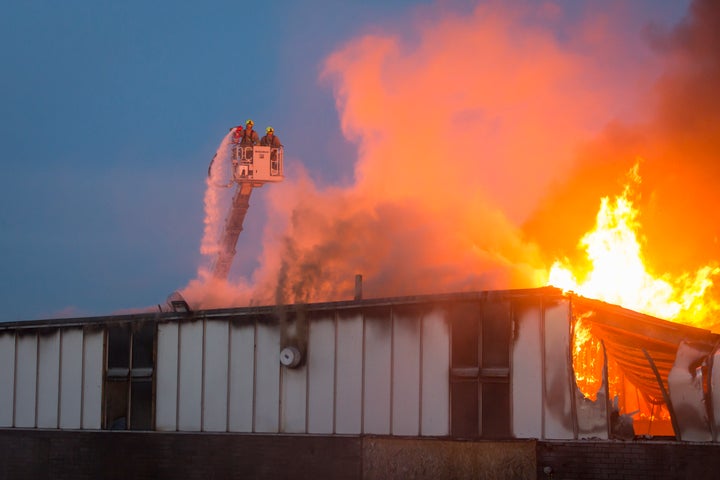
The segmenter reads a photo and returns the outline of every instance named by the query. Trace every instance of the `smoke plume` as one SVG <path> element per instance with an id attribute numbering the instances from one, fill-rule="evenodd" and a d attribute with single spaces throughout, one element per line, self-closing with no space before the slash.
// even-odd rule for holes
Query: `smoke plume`
<path id="1" fill-rule="evenodd" d="M 355 273 L 363 274 L 366 297 L 541 286 L 546 280 L 546 268 L 557 255 L 569 252 L 594 220 L 600 197 L 618 192 L 617 181 L 639 155 L 645 159 L 648 238 L 658 239 L 651 253 L 658 256 L 678 247 L 671 235 L 680 228 L 690 236 L 689 250 L 664 263 L 680 265 L 717 252 L 718 213 L 708 208 L 717 195 L 710 185 L 717 176 L 718 128 L 718 6 L 709 1 L 695 1 L 687 19 L 670 33 L 649 26 L 641 30 L 595 11 L 575 22 L 568 22 L 566 12 L 551 3 L 533 4 L 482 2 L 470 11 L 447 12 L 437 7 L 423 9 L 392 32 L 373 33 L 352 40 L 327 57 L 321 79 L 333 87 L 343 134 L 357 145 L 354 183 L 346 187 L 318 187 L 299 165 L 286 165 L 287 180 L 268 191 L 270 222 L 266 225 L 261 263 L 251 277 L 238 284 L 217 285 L 200 276 L 181 292 L 188 300 L 203 308 L 237 305 L 326 301 L 352 298 Z M 638 47 L 638 34 L 655 55 Z"/>

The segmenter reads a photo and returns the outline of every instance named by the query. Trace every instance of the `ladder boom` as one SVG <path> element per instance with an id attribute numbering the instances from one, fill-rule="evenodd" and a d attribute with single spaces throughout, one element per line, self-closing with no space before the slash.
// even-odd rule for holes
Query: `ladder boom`
<path id="1" fill-rule="evenodd" d="M 220 247 L 220 251 L 214 266 L 213 273 L 213 277 L 217 279 L 227 279 L 236 251 L 236 246 L 238 238 L 243 229 L 243 222 L 249 207 L 249 201 L 253 186 L 251 183 L 240 183 L 235 193 L 230 212 L 226 220 L 224 232 Z"/>

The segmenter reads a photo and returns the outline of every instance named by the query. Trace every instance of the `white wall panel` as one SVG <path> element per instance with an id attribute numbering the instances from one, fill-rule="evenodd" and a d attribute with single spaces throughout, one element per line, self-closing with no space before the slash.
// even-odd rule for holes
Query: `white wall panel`
<path id="1" fill-rule="evenodd" d="M 82 356 L 83 332 L 81 328 L 69 328 L 61 330 L 61 357 L 60 390 L 59 427 L 66 429 L 79 429 L 81 425 L 82 366 Z"/>
<path id="2" fill-rule="evenodd" d="M 293 368 L 281 367 L 281 422 L 280 431 L 286 433 L 305 433 L 307 430 L 306 420 L 307 398 L 307 363 L 301 367 Z"/>
<path id="3" fill-rule="evenodd" d="M 280 347 L 280 338 L 278 326 L 258 323 L 256 334 L 256 367 L 255 390 L 255 432 L 279 432 L 279 379 L 280 363 L 279 359 Z"/>
<path id="4" fill-rule="evenodd" d="M 13 424 L 14 390 L 15 370 L 15 332 L 4 332 L 0 334 L 0 427 L 11 427 Z"/>
<path id="5" fill-rule="evenodd" d="M 229 430 L 236 432 L 251 432 L 253 428 L 253 418 L 255 354 L 255 328 L 254 324 L 240 326 L 231 324 L 230 329 L 230 387 L 229 418 Z"/>
<path id="6" fill-rule="evenodd" d="M 40 428 L 58 428 L 58 413 L 60 362 L 60 330 L 56 330 L 52 333 L 39 335 L 38 372 L 37 425 Z"/>
<path id="7" fill-rule="evenodd" d="M 156 379 L 156 429 L 160 431 L 175 431 L 177 427 L 177 399 L 178 377 L 178 323 L 160 323 L 158 327 L 157 352 Z"/>
<path id="8" fill-rule="evenodd" d="M 393 374 L 392 383 L 392 435 L 411 435 L 415 436 L 419 434 L 420 410 L 420 319 L 412 316 L 401 316 L 396 312 L 394 320 L 392 367 Z"/>
<path id="9" fill-rule="evenodd" d="M 551 439 L 572 439 L 574 435 L 572 408 L 572 392 L 570 388 L 572 371 L 570 363 L 570 319 L 569 302 L 565 300 L 553 306 L 546 308 L 544 322 L 545 341 L 544 350 L 545 354 L 544 417 L 544 438 Z"/>
<path id="10" fill-rule="evenodd" d="M 298 347 L 304 357 L 298 366 L 290 368 L 280 365 L 280 397 L 280 431 L 286 433 L 307 433 L 308 378 L 307 345 L 297 345 L 307 341 L 308 329 L 305 319 L 299 319 L 278 328 L 287 330 L 283 332 L 287 337 L 287 341 L 283 340 L 281 347 L 292 346 Z"/>
<path id="11" fill-rule="evenodd" d="M 341 434 L 361 434 L 362 422 L 362 378 L 363 356 L 363 322 L 362 315 L 356 314 L 350 316 L 340 313 L 337 321 L 336 366 L 335 432 Z"/>
<path id="12" fill-rule="evenodd" d="M 203 362 L 203 322 L 199 321 L 180 323 L 180 339 L 178 405 L 178 431 L 201 431 L 202 374 Z"/>
<path id="13" fill-rule="evenodd" d="M 227 321 L 218 321 L 208 320 L 206 324 L 205 341 L 205 355 L 203 411 L 203 431 L 227 431 L 228 400 L 228 337 L 229 327 Z"/>
<path id="14" fill-rule="evenodd" d="M 368 316 L 365 323 L 364 386 L 363 400 L 364 404 L 364 417 L 363 432 L 370 434 L 390 434 L 391 384 L 391 321 L 389 317 L 382 318 Z"/>
<path id="15" fill-rule="evenodd" d="M 35 333 L 30 334 L 18 335 L 17 342 L 16 368 L 15 413 L 15 420 L 14 425 L 17 427 L 36 427 L 36 407 L 37 363 L 37 337 Z"/>
<path id="16" fill-rule="evenodd" d="M 542 392 L 542 364 L 541 309 L 539 304 L 520 309 L 516 313 L 516 325 L 515 338 L 511 348 L 512 371 L 511 376 L 512 402 L 512 433 L 517 438 L 542 438 L 542 417 L 543 413 Z"/>
<path id="17" fill-rule="evenodd" d="M 439 309 L 424 316 L 422 327 L 422 379 L 421 402 L 421 435 L 439 436 L 449 434 L 450 417 L 449 394 L 450 348 L 450 335 L 449 324 Z"/>
<path id="18" fill-rule="evenodd" d="M 102 422 L 102 386 L 104 366 L 104 331 L 100 330 L 93 331 L 85 330 L 83 340 L 84 345 L 83 372 L 82 426 L 85 429 L 100 429 Z"/>
<path id="19" fill-rule="evenodd" d="M 308 369 L 308 433 L 333 433 L 334 403 L 335 324 L 332 317 L 312 321 L 309 326 Z"/>

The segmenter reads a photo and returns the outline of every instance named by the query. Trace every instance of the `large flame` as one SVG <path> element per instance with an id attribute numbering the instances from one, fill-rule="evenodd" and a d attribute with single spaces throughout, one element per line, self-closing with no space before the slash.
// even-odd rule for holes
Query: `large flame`
<path id="1" fill-rule="evenodd" d="M 622 194 L 612 199 L 603 197 L 596 219 L 595 227 L 583 236 L 579 243 L 586 253 L 590 268 L 586 272 L 580 267 L 571 268 L 567 261 L 555 261 L 550 272 L 549 283 L 566 290 L 659 317 L 702 327 L 718 310 L 718 304 L 708 293 L 720 268 L 713 265 L 702 266 L 693 274 L 684 274 L 674 277 L 668 274 L 657 275 L 651 272 L 644 257 L 640 233 L 639 211 L 634 202 L 635 188 L 641 181 L 638 161 L 628 173 L 628 179 Z M 601 344 L 592 334 L 592 330 L 584 318 L 578 318 L 574 327 L 573 350 L 572 354 L 576 383 L 580 391 L 588 398 L 594 400 L 602 383 Z M 614 363 L 609 370 L 609 398 L 622 397 L 624 414 L 631 410 L 639 414 L 638 419 L 650 425 L 667 423 L 669 417 L 666 409 L 646 404 L 636 390 L 622 379 Z M 635 390 L 635 395 L 628 393 L 627 388 Z"/>
<path id="2" fill-rule="evenodd" d="M 565 261 L 556 261 L 550 271 L 549 284 L 587 297 L 605 301 L 654 316 L 687 324 L 702 326 L 708 317 L 719 309 L 717 303 L 706 294 L 713 283 L 713 279 L 720 271 L 716 265 L 703 265 L 693 274 L 687 273 L 674 277 L 668 274 L 655 274 L 647 267 L 640 238 L 639 212 L 633 202 L 634 188 L 641 181 L 638 162 L 628 173 L 629 180 L 625 186 L 622 194 L 612 199 L 603 197 L 594 228 L 580 239 L 580 245 L 585 251 L 591 267 L 584 275 L 580 267 L 572 267 Z"/>
<path id="3" fill-rule="evenodd" d="M 581 392 L 588 398 L 595 400 L 602 381 L 603 358 L 602 345 L 592 334 L 590 326 L 584 317 L 579 317 L 574 325 L 573 332 L 573 340 L 572 357 L 576 383 Z"/>

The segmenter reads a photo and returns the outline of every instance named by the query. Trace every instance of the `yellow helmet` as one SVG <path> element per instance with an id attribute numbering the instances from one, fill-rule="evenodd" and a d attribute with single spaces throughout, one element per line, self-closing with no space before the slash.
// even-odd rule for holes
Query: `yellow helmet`
<path id="1" fill-rule="evenodd" d="M 246 122 L 246 126 L 247 125 L 253 126 L 254 124 L 254 122 L 250 119 L 249 118 Z"/>
<path id="2" fill-rule="evenodd" d="M 273 133 L 274 131 L 273 127 L 269 126 L 266 128 L 266 132 L 269 133 Z"/>

